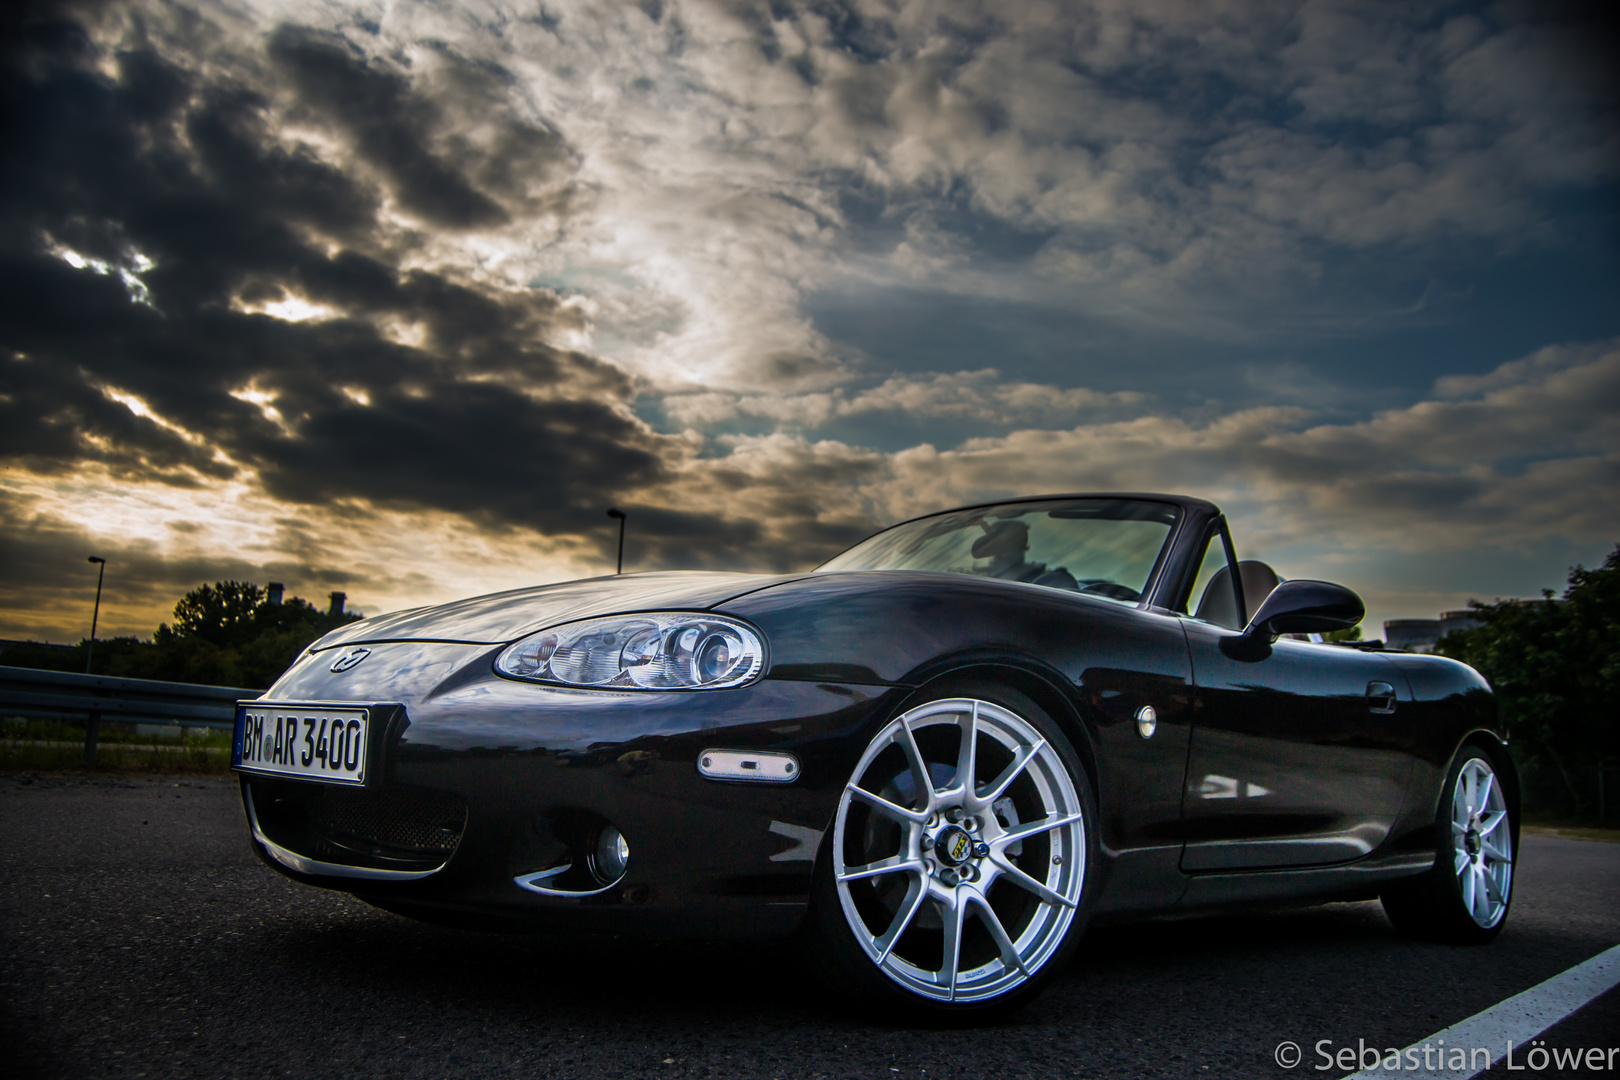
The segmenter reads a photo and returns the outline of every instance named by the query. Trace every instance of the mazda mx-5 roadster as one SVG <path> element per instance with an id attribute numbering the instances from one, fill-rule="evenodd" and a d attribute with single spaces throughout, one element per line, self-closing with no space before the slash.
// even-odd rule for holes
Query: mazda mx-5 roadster
<path id="1" fill-rule="evenodd" d="M 315 642 L 262 698 L 239 703 L 233 755 L 252 844 L 269 865 L 301 882 L 347 891 L 393 913 L 463 926 L 707 937 L 805 935 L 810 959 L 850 993 L 893 1012 L 956 1020 L 1002 1012 L 1030 999 L 1068 961 L 1088 923 L 1273 905 L 1379 898 L 1398 929 L 1463 943 L 1484 943 L 1501 930 L 1511 902 L 1519 788 L 1488 684 L 1454 660 L 1322 640 L 1361 621 L 1362 601 L 1341 585 L 1279 578 L 1265 563 L 1239 560 L 1222 513 L 1205 500 L 1151 493 L 1027 497 L 937 513 L 887 528 L 806 574 L 642 573 L 529 588 L 356 621 Z"/>

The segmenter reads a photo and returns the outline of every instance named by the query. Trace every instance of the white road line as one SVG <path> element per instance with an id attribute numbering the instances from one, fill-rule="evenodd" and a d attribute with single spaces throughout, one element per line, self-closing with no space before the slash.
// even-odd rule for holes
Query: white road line
<path id="1" fill-rule="evenodd" d="M 1402 1050 L 1399 1061 L 1406 1068 L 1386 1070 L 1380 1066 L 1348 1076 L 1343 1080 L 1467 1080 L 1491 1066 L 1472 1067 L 1482 1055 L 1467 1054 L 1470 1063 L 1457 1070 L 1446 1069 L 1442 1050 L 1485 1048 L 1491 1053 L 1490 1066 L 1505 1058 L 1510 1040 L 1513 1045 L 1515 1063 L 1522 1069 L 1529 1041 L 1620 983 L 1620 946 L 1615 946 L 1564 972 Z M 1424 1068 L 1426 1047 L 1432 1050 L 1427 1062 L 1439 1064 L 1439 1068 Z M 1414 1060 L 1420 1064 L 1414 1069 L 1407 1064 Z M 1407 1051 L 1415 1051 L 1415 1058 L 1407 1057 Z"/>

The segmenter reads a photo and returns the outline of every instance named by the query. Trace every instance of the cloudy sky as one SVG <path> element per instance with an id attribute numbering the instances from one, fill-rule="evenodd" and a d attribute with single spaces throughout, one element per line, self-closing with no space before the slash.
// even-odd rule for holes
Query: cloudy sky
<path id="1" fill-rule="evenodd" d="M 1620 141 L 1611 31 L 1576 4 L 944 0 L 393 0 L 34 4 L 4 16 L 0 251 L 0 636 L 75 640 L 87 634 L 96 553 L 109 558 L 102 633 L 149 633 L 185 588 L 223 578 L 281 582 L 312 600 L 338 588 L 367 613 L 612 570 L 613 505 L 630 511 L 626 569 L 807 569 L 885 522 L 1000 494 L 1119 489 L 1198 493 L 1228 509 L 1242 555 L 1358 589 L 1374 623 L 1562 584 L 1569 565 L 1598 562 L 1620 537 Z"/>

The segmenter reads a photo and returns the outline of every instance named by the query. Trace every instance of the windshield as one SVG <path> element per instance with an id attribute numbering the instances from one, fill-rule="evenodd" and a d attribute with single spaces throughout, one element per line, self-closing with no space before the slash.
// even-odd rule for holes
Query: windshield
<path id="1" fill-rule="evenodd" d="M 944 513 L 901 524 L 869 538 L 818 568 L 818 572 L 865 570 L 904 570 L 945 572 L 997 578 L 1080 592 L 1127 602 L 1138 601 L 1180 511 L 1166 503 L 1116 499 L 1069 499 L 1005 504 Z"/>

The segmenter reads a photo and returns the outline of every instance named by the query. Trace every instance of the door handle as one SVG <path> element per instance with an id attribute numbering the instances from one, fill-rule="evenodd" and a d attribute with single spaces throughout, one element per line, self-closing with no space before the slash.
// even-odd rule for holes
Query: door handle
<path id="1" fill-rule="evenodd" d="M 1374 681 L 1367 684 L 1366 695 L 1370 712 L 1383 715 L 1393 714 L 1396 710 L 1396 695 L 1393 686 L 1386 682 Z"/>

